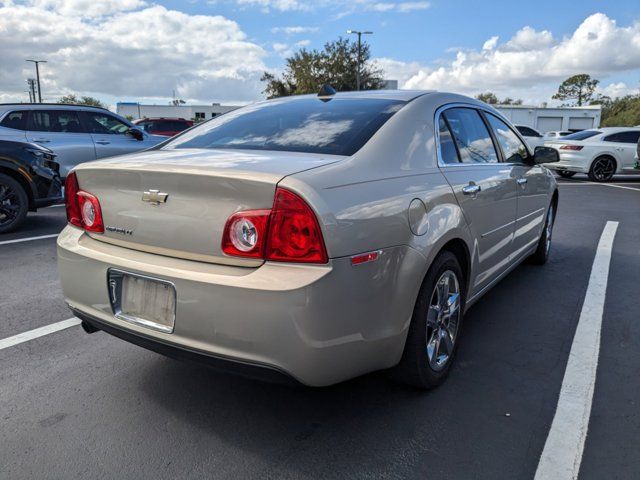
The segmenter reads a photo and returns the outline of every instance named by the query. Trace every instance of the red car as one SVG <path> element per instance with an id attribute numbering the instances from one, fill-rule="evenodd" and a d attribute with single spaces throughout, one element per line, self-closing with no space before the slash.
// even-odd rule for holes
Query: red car
<path id="1" fill-rule="evenodd" d="M 145 118 L 133 121 L 133 123 L 141 127 L 146 132 L 151 134 L 171 137 L 193 126 L 193 122 L 182 118 L 168 118 L 163 117 L 159 118 Z"/>

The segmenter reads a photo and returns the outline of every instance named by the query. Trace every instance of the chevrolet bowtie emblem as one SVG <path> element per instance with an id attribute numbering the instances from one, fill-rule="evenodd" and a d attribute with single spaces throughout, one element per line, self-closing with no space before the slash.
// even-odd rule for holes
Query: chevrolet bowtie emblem
<path id="1" fill-rule="evenodd" d="M 167 193 L 162 193 L 158 190 L 151 189 L 143 192 L 142 201 L 148 202 L 154 205 L 158 205 L 167 201 L 168 195 Z"/>

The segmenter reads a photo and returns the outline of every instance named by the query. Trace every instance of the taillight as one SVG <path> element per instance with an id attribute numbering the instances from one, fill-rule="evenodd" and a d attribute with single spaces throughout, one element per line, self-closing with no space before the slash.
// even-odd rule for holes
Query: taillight
<path id="1" fill-rule="evenodd" d="M 65 199 L 67 219 L 70 224 L 80 227 L 82 227 L 82 221 L 79 202 L 77 194 L 79 190 L 78 184 L 75 172 L 72 172 L 67 175 L 65 182 Z"/>
<path id="2" fill-rule="evenodd" d="M 99 233 L 104 233 L 104 227 L 100 205 L 98 199 L 93 195 L 87 192 L 80 190 L 77 195 L 79 202 L 82 220 L 82 226 L 87 231 Z"/>
<path id="3" fill-rule="evenodd" d="M 101 209 L 98 199 L 92 194 L 79 189 L 77 178 L 75 172 L 72 172 L 67 175 L 65 182 L 65 198 L 67 217 L 69 223 L 75 226 L 83 228 L 87 231 L 99 233 L 104 233 L 104 226 Z"/>
<path id="4" fill-rule="evenodd" d="M 256 258 L 263 258 L 264 254 L 264 247 L 266 243 L 267 227 L 270 211 L 268 210 L 254 210 L 250 211 L 239 212 L 233 215 L 227 220 L 223 234 L 222 247 L 223 252 L 229 255 Z"/>
<path id="5" fill-rule="evenodd" d="M 277 187 L 272 210 L 256 210 L 237 212 L 228 219 L 225 226 L 222 241 L 222 251 L 228 255 L 253 258 L 262 258 L 273 261 L 307 263 L 327 263 L 328 259 L 320 227 L 314 212 L 304 200 L 294 193 Z"/>
<path id="6" fill-rule="evenodd" d="M 564 145 L 559 148 L 561 150 L 579 151 L 583 149 L 583 146 L 575 145 Z"/>

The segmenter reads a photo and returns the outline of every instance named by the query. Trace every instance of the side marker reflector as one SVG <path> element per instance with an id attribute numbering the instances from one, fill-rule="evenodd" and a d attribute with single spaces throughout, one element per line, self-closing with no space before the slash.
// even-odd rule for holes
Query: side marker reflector
<path id="1" fill-rule="evenodd" d="M 374 251 L 376 252 L 371 252 L 363 254 L 358 255 L 351 257 L 351 263 L 353 266 L 377 260 L 379 256 L 382 252 L 380 251 Z"/>

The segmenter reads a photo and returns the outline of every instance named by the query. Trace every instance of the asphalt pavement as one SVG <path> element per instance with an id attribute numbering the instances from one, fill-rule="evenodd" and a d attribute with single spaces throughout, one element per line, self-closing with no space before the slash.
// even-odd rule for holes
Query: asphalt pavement
<path id="1" fill-rule="evenodd" d="M 78 325 L 0 350 L 0 479 L 147 478 L 308 478 L 533 479 L 553 420 L 573 338 L 580 315 L 598 242 L 607 221 L 619 222 L 612 251 L 602 324 L 601 345 L 589 426 L 579 479 L 640 478 L 640 451 L 636 435 L 640 432 L 640 323 L 638 295 L 640 264 L 640 178 L 619 178 L 609 185 L 595 185 L 578 176 L 560 184 L 560 202 L 550 261 L 542 267 L 523 263 L 467 312 L 457 360 L 446 383 L 427 393 L 396 384 L 379 372 L 328 388 L 316 389 L 269 384 L 214 372 L 204 367 L 174 361 L 102 333 L 87 335 Z M 56 270 L 55 238 L 25 239 L 58 233 L 66 223 L 64 208 L 53 207 L 31 215 L 22 231 L 0 237 L 0 340 L 72 317 L 63 301 Z"/>

